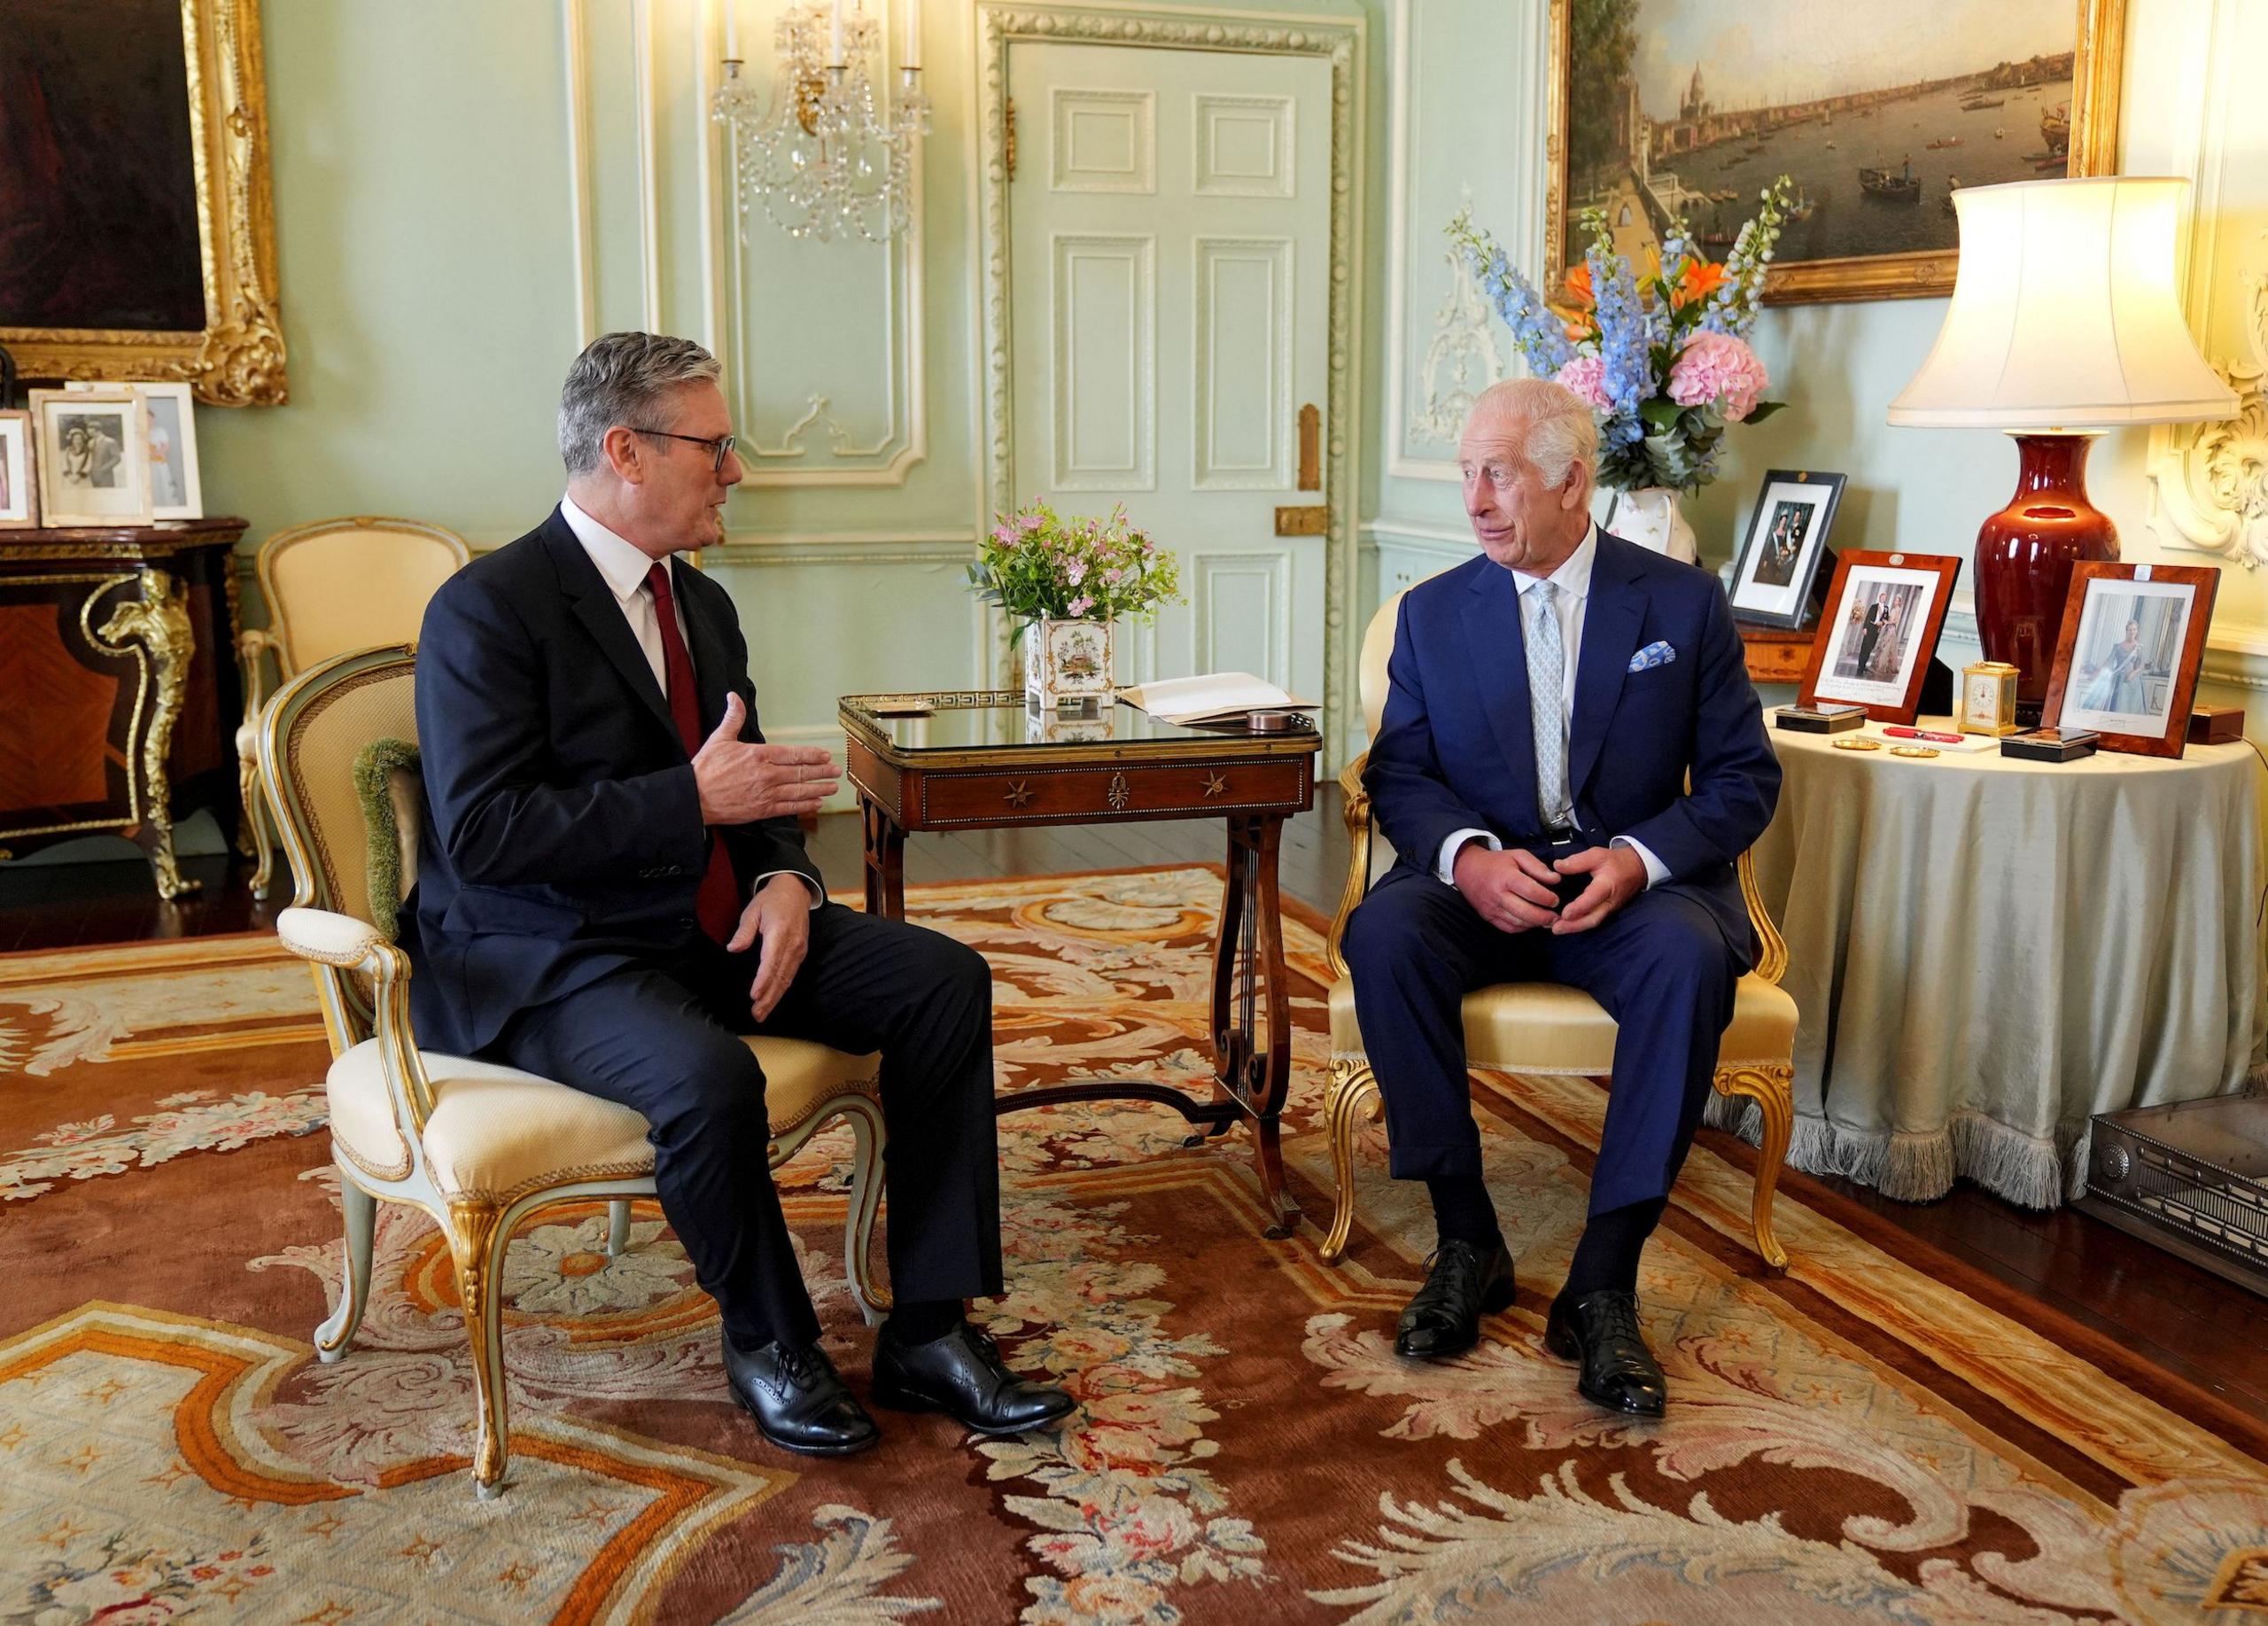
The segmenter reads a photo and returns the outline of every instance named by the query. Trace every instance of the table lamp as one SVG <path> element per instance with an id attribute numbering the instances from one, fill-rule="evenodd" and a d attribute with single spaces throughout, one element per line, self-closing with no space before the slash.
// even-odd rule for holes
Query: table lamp
<path id="1" fill-rule="evenodd" d="M 1953 193 L 1961 246 L 1955 287 L 1935 347 L 1887 412 L 1893 426 L 1995 427 L 2016 436 L 2021 463 L 2016 489 L 2008 505 L 1983 523 L 1974 558 L 1977 616 L 1984 657 L 2018 666 L 2017 720 L 2028 727 L 2039 722 L 2074 562 L 2118 558 L 2116 525 L 2087 501 L 2083 475 L 2093 437 L 2113 426 L 2225 419 L 2238 410 L 2233 392 L 2201 356 L 2187 330 L 2176 290 L 2175 250 L 2178 210 L 2189 183 L 2177 177 L 2067 178 L 1959 189 Z"/>

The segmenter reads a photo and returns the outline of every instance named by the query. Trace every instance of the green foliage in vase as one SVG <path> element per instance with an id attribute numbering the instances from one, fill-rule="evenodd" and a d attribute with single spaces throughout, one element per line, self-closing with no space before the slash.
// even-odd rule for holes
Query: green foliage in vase
<path id="1" fill-rule="evenodd" d="M 1021 628 L 1040 619 L 1152 621 L 1161 603 L 1181 601 L 1177 559 L 1130 524 L 1122 504 L 1104 518 L 1064 518 L 1043 501 L 1035 500 L 997 522 L 980 544 L 978 558 L 968 567 L 968 583 L 983 600 L 998 606 Z"/>

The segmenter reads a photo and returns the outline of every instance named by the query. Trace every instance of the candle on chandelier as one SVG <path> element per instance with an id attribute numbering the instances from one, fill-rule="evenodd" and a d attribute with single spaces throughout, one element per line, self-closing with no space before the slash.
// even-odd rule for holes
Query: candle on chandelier
<path id="1" fill-rule="evenodd" d="M 724 10 L 725 58 L 728 60 L 739 60 L 734 0 L 725 0 Z"/>
<path id="2" fill-rule="evenodd" d="M 847 66 L 844 41 L 844 26 L 843 0 L 833 0 L 830 15 L 830 48 L 827 66 L 832 68 L 841 68 Z"/>
<path id="3" fill-rule="evenodd" d="M 905 0 L 905 38 L 901 66 L 909 70 L 918 70 L 920 66 L 920 33 L 919 0 Z"/>

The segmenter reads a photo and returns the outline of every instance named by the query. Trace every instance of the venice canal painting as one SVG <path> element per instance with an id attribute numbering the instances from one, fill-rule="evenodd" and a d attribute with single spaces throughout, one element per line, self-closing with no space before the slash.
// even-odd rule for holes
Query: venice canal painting
<path id="1" fill-rule="evenodd" d="M 1773 177 L 1788 174 L 1798 194 L 1775 258 L 1780 264 L 1953 250 L 1958 240 L 1951 193 L 1961 186 L 2062 176 L 2068 173 L 2078 10 L 2072 0 L 1944 0 L 1925 9 L 1802 0 L 1570 0 L 1565 261 L 1579 261 L 1588 241 L 1575 220 L 1588 207 L 1605 208 L 1619 248 L 1641 260 L 1671 219 L 1683 215 L 1705 251 L 1720 258 Z"/>

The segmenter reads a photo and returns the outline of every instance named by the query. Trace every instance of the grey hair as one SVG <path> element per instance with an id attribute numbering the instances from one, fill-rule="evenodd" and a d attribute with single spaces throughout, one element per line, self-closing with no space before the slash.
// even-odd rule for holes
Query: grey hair
<path id="1" fill-rule="evenodd" d="M 558 416 L 558 442 L 569 474 L 586 474 L 602 466 L 603 438 L 611 427 L 666 428 L 653 422 L 667 391 L 686 384 L 716 382 L 722 373 L 719 362 L 704 347 L 688 339 L 635 331 L 617 331 L 595 338 L 576 357 L 563 387 Z"/>
<path id="2" fill-rule="evenodd" d="M 1520 377 L 1491 384 L 1475 401 L 1467 424 L 1478 421 L 1484 414 L 1509 419 L 1519 426 L 1514 438 L 1546 488 L 1560 487 L 1578 462 L 1595 477 L 1597 434 L 1590 407 L 1571 391 L 1550 378 Z"/>

